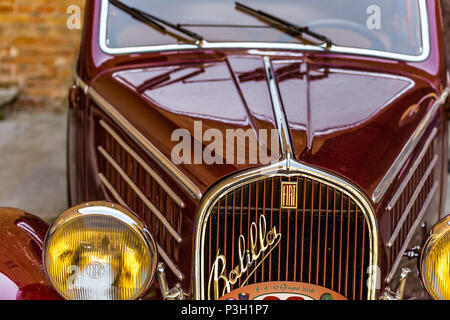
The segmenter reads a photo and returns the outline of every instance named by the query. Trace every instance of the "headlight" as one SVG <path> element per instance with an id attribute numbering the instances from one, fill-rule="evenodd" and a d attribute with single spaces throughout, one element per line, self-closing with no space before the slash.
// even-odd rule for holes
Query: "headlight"
<path id="1" fill-rule="evenodd" d="M 92 202 L 74 207 L 63 213 L 50 228 L 45 240 L 44 257 L 46 271 L 54 287 L 64 298 L 85 300 L 100 299 L 134 299 L 145 293 L 153 281 L 156 269 L 157 260 L 155 243 L 142 222 L 135 216 L 120 205 L 104 202 Z"/>
<path id="2" fill-rule="evenodd" d="M 422 281 L 427 291 L 434 299 L 443 300 L 450 300 L 450 214 L 432 228 L 422 248 L 419 267 Z"/>

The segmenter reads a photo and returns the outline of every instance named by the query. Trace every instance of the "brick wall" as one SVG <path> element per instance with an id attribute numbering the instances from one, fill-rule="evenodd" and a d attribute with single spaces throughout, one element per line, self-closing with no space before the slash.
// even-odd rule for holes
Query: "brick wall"
<path id="1" fill-rule="evenodd" d="M 0 88 L 15 85 L 19 86 L 18 106 L 47 107 L 53 108 L 63 106 L 67 95 L 67 89 L 71 83 L 71 71 L 73 58 L 79 45 L 81 31 L 76 29 L 70 31 L 65 24 L 70 16 L 67 12 L 67 8 L 71 5 L 79 5 L 82 11 L 84 4 L 84 0 L 0 0 Z"/>

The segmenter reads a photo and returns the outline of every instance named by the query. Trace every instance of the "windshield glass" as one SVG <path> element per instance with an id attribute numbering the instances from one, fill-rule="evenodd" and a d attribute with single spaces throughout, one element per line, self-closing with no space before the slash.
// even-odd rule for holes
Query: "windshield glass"
<path id="1" fill-rule="evenodd" d="M 336 46 L 384 51 L 414 56 L 419 56 L 423 51 L 422 44 L 419 0 L 267 0 L 240 0 L 245 5 L 265 12 L 300 26 L 308 26 L 312 30 L 331 39 Z M 257 17 L 236 9 L 235 0 L 121 0 L 125 4 L 181 26 L 200 35 L 208 42 L 241 42 L 302 43 L 296 36 L 274 27 Z M 175 38 L 172 32 L 164 33 L 141 22 L 109 3 L 108 9 L 106 33 L 106 45 L 110 48 L 120 48 L 165 45 L 179 43 L 186 43 L 186 39 Z"/>

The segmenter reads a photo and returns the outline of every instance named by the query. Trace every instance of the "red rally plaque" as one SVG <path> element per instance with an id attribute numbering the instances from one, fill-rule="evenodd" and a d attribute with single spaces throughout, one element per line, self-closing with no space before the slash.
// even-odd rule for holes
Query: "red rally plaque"
<path id="1" fill-rule="evenodd" d="M 266 282 L 262 283 L 259 283 L 246 286 L 234 290 L 220 298 L 220 300 L 347 300 L 344 296 L 327 288 L 326 288 L 311 284 L 295 282 Z"/>

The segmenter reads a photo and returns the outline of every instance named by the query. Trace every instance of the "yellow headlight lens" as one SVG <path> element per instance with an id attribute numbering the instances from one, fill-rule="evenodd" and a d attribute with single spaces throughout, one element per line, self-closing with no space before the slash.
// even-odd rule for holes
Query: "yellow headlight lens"
<path id="1" fill-rule="evenodd" d="M 61 215 L 52 227 L 47 236 L 45 251 L 45 262 L 46 270 L 53 285 L 62 296 L 68 299 L 86 300 L 99 299 L 136 299 L 147 289 L 154 277 L 156 265 L 156 252 L 155 245 L 150 235 L 144 231 L 144 227 L 138 219 L 129 213 L 122 207 L 113 204 L 96 202 L 76 207 Z"/>
<path id="2" fill-rule="evenodd" d="M 434 299 L 443 300 L 450 300 L 450 216 L 449 216 L 436 225 L 433 229 L 423 249 L 421 259 L 421 274 L 423 282 L 428 292 Z"/>

